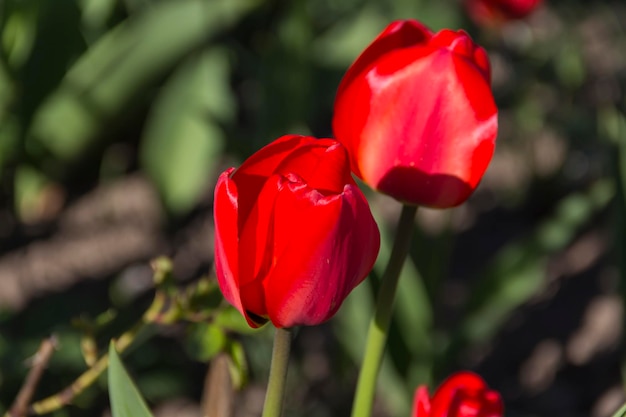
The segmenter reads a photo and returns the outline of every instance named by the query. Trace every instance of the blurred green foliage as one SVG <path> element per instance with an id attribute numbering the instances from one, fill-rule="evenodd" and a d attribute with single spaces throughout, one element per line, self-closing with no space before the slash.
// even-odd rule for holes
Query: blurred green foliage
<path id="1" fill-rule="evenodd" d="M 55 238 L 63 225 L 63 216 L 74 203 L 109 184 L 138 175 L 148 178 L 158 193 L 165 220 L 158 224 L 159 251 L 185 254 L 178 228 L 189 233 L 197 229 L 197 218 L 210 218 L 210 197 L 217 174 L 282 134 L 297 133 L 332 136 L 330 125 L 334 95 L 341 77 L 354 58 L 393 18 L 418 18 L 433 28 L 464 28 L 488 50 L 492 59 L 494 92 L 500 109 L 500 134 L 494 163 L 474 198 L 451 213 L 419 213 L 417 240 L 404 270 L 380 386 L 381 415 L 408 415 L 413 390 L 420 383 L 436 384 L 449 372 L 462 366 L 489 372 L 489 358 L 511 374 L 491 373 L 490 384 L 504 393 L 511 415 L 587 415 L 602 393 L 618 382 L 615 374 L 604 379 L 578 378 L 579 391 L 564 384 L 569 400 L 554 409 L 521 388 L 516 374 L 520 360 L 497 350 L 513 317 L 551 289 L 551 266 L 588 232 L 598 232 L 604 247 L 595 263 L 577 274 L 624 273 L 626 153 L 626 30 L 626 7 L 621 1 L 549 1 L 531 18 L 496 29 L 478 28 L 469 21 L 460 2 L 452 0 L 308 0 L 293 2 L 267 0 L 5 0 L 0 3 L 0 292 L 11 290 L 5 267 L 16 253 L 36 253 L 36 243 Z M 0 305 L 0 413 L 9 407 L 28 372 L 23 361 L 35 352 L 41 338 L 54 331 L 61 341 L 36 394 L 37 399 L 61 390 L 86 368 L 80 346 L 85 328 L 70 326 L 72 319 L 82 314 L 97 317 L 114 303 L 119 312 L 95 338 L 100 353 L 148 308 L 149 298 L 140 291 L 118 299 L 114 293 L 127 275 L 138 281 L 131 267 L 146 262 L 145 255 L 124 261 L 116 271 L 103 268 L 99 281 L 76 265 L 81 282 L 70 288 L 60 282 L 51 293 L 37 294 L 20 306 Z M 233 308 L 225 310 L 211 321 L 165 330 L 128 355 L 127 362 L 150 405 L 179 396 L 200 399 L 205 363 L 217 352 L 226 350 L 234 361 L 234 385 L 265 383 L 270 349 L 267 331 L 251 332 Z M 395 203 L 371 195 L 372 206 L 383 233 L 383 247 L 372 278 L 349 297 L 337 318 L 319 330 L 303 329 L 296 341 L 293 374 L 300 378 L 286 415 L 311 416 L 337 415 L 349 405 L 378 277 L 387 258 L 395 219 L 389 214 Z M 107 406 L 103 380 L 55 416 L 94 416 Z M 336 399 L 307 377 L 308 361 L 318 358 L 326 354 L 332 371 L 324 380 Z M 570 327 L 578 325 L 586 305 L 569 303 Z M 182 273 L 182 279 L 194 279 L 207 272 L 212 254 L 206 249 L 204 270 Z M 328 339 L 333 347 L 315 351 L 302 340 Z M 626 286 L 617 282 L 602 288 L 605 294 L 616 294 Z M 475 352 L 495 346 L 493 355 L 478 361 Z M 591 298 L 597 292 L 595 275 L 588 280 Z M 107 229 L 111 218 L 95 219 Z"/>

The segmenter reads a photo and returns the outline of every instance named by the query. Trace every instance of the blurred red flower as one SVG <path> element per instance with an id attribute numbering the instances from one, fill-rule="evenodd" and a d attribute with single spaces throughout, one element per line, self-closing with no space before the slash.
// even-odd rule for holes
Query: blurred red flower
<path id="1" fill-rule="evenodd" d="M 500 394 L 496 391 L 489 389 L 481 377 L 471 372 L 463 371 L 452 375 L 439 386 L 432 398 L 429 398 L 428 390 L 425 386 L 421 386 L 416 390 L 413 407 L 412 417 L 503 417 L 503 404 Z"/>
<path id="2" fill-rule="evenodd" d="M 531 14 L 540 4 L 542 0 L 464 0 L 465 7 L 469 15 L 477 24 L 485 26 L 498 26 L 510 20 L 521 19 Z"/>
<path id="3" fill-rule="evenodd" d="M 257 327 L 269 320 L 277 327 L 320 324 L 334 315 L 345 298 L 370 272 L 378 253 L 380 241 L 379 232 L 366 200 L 351 176 L 347 152 L 336 140 L 290 135 L 280 138 L 255 153 L 237 169 L 231 168 L 221 174 L 216 186 L 214 205 L 215 237 L 215 262 L 218 281 L 225 298 L 243 314 L 250 326 Z"/>
<path id="4" fill-rule="evenodd" d="M 492 157 L 497 133 L 497 110 L 490 86 L 490 66 L 487 54 L 463 31 L 443 30 L 435 34 L 415 19 L 392 22 L 365 50 L 349 68 L 340 85 L 336 96 L 333 128 L 336 138 L 347 147 L 355 174 L 373 188 L 406 203 L 442 208 L 459 205 L 467 199 L 478 185 Z"/>

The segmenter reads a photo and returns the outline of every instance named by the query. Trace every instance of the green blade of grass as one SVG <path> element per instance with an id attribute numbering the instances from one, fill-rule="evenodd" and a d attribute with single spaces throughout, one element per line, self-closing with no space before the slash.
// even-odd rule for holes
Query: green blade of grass
<path id="1" fill-rule="evenodd" d="M 109 347 L 108 390 L 109 388 L 111 410 L 113 417 L 152 417 L 152 414 L 138 390 L 126 371 L 112 342 Z"/>

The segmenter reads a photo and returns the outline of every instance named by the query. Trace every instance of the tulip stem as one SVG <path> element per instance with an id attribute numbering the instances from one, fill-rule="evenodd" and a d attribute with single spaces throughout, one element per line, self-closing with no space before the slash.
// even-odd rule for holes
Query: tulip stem
<path id="1" fill-rule="evenodd" d="M 271 365 L 268 384 L 262 417 L 280 417 L 284 400 L 284 395 L 292 335 L 292 329 L 278 328 L 275 331 Z"/>
<path id="2" fill-rule="evenodd" d="M 404 205 L 399 221 L 391 254 L 381 282 L 374 314 L 369 326 L 365 352 L 357 384 L 356 392 L 352 410 L 352 417 L 367 417 L 371 415 L 376 387 L 376 382 L 382 360 L 388 333 L 399 276 L 408 252 L 414 227 L 414 221 L 418 206 Z"/>

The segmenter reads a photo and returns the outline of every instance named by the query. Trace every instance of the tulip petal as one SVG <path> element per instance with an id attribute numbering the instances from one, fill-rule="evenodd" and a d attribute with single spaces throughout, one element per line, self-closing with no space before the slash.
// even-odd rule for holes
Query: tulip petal
<path id="1" fill-rule="evenodd" d="M 316 325 L 325 321 L 335 313 L 349 292 L 363 280 L 372 267 L 379 249 L 380 241 L 378 230 L 364 198 L 356 185 L 346 185 L 342 194 L 326 197 L 292 176 L 290 182 L 279 195 L 275 206 L 276 216 L 274 238 L 274 251 L 277 261 L 266 281 L 266 297 L 269 316 L 273 324 L 278 327 L 289 327 L 297 325 Z"/>
<path id="2" fill-rule="evenodd" d="M 471 372 L 466 371 L 455 374 L 443 382 L 437 390 L 431 401 L 431 412 L 430 417 L 472 417 L 469 408 L 465 414 L 461 413 L 454 413 L 453 402 L 459 393 L 464 392 L 468 397 L 472 396 L 481 399 L 482 393 L 488 390 L 487 385 L 481 377 Z M 477 417 L 482 415 L 474 414 Z M 476 410 L 476 406 L 471 408 Z M 480 411 L 480 403 L 478 408 Z"/>
<path id="3" fill-rule="evenodd" d="M 469 60 L 470 64 L 476 66 L 482 73 L 489 84 L 491 77 L 491 69 L 487 53 L 483 48 L 476 45 L 468 34 L 464 30 L 455 31 L 444 29 L 437 33 L 431 38 L 430 47 L 438 47 L 445 48 L 456 54 Z"/>
<path id="4" fill-rule="evenodd" d="M 416 20 L 400 20 L 392 23 L 367 47 L 349 68 L 341 81 L 336 94 L 335 111 L 343 107 L 346 114 L 340 118 L 350 120 L 350 128 L 354 126 L 364 126 L 367 120 L 367 109 L 369 105 L 371 96 L 366 90 L 360 90 L 352 91 L 350 99 L 346 100 L 343 93 L 357 77 L 362 77 L 365 72 L 384 55 L 390 52 L 425 43 L 432 35 L 432 30 Z M 352 170 L 359 178 L 363 178 L 353 150 L 358 146 L 358 137 L 353 134 L 339 134 L 333 120 L 333 128 L 336 138 L 340 139 L 349 149 Z M 354 103 L 358 103 L 359 109 L 353 111 Z"/>
<path id="5" fill-rule="evenodd" d="M 432 35 L 432 31 L 420 22 L 415 20 L 399 20 L 393 22 L 384 29 L 378 36 L 360 55 L 347 71 L 338 88 L 337 97 L 341 94 L 344 88 L 349 85 L 353 78 L 357 77 L 383 56 L 389 52 L 408 47 L 412 47 L 426 42 Z"/>
<path id="6" fill-rule="evenodd" d="M 271 175 L 266 181 L 253 206 L 240 234 L 239 241 L 239 272 L 240 276 L 239 281 L 242 302 L 246 309 L 247 316 L 251 313 L 256 317 L 267 317 L 266 297 L 263 283 L 275 262 L 274 248 L 275 210 L 276 201 L 279 194 L 284 188 L 286 182 L 285 178 L 279 175 Z"/>
<path id="7" fill-rule="evenodd" d="M 285 176 L 296 174 L 310 187 L 326 195 L 341 193 L 345 185 L 355 183 L 350 173 L 347 150 L 338 142 L 331 139 L 315 139 L 291 153 L 275 171 Z"/>
<path id="8" fill-rule="evenodd" d="M 238 278 L 238 237 L 237 233 L 238 197 L 237 187 L 230 177 L 235 169 L 231 167 L 220 175 L 215 189 L 214 198 L 215 242 L 215 268 L 218 281 L 225 299 L 240 311 L 242 315 L 246 316 L 240 297 Z"/>
<path id="9" fill-rule="evenodd" d="M 352 142 L 359 142 L 356 158 L 362 179 L 376 188 L 402 201 L 437 207 L 449 207 L 462 203 L 477 185 L 487 167 L 494 149 L 497 129 L 497 112 L 490 88 L 481 71 L 464 57 L 444 49 L 429 51 L 423 46 L 388 54 L 372 66 L 366 77 L 357 78 L 345 92 L 336 109 L 336 116 L 340 122 L 335 123 L 337 138 L 352 137 Z M 402 168 L 403 180 L 383 181 L 393 168 Z M 342 108 L 355 103 L 369 96 L 369 108 L 355 109 Z M 368 117 L 364 126 L 358 126 L 359 116 L 349 117 L 350 112 L 367 113 Z M 458 186 L 446 186 L 447 176 Z"/>
<path id="10" fill-rule="evenodd" d="M 312 187 L 324 192 L 337 193 L 341 192 L 343 185 L 352 181 L 349 168 L 344 162 L 346 151 L 342 146 L 333 146 L 337 142 L 332 139 L 318 139 L 311 137 L 296 135 L 286 135 L 267 145 L 247 159 L 241 167 L 235 171 L 232 177 L 240 189 L 239 212 L 239 227 L 242 228 L 256 202 L 256 197 L 261 191 L 267 178 L 274 173 L 284 175 L 294 173 L 303 178 Z"/>
<path id="11" fill-rule="evenodd" d="M 534 11 L 540 4 L 542 0 L 465 0 L 464 4 L 470 16 L 477 24 L 496 27 L 500 26 L 506 22 L 511 20 L 524 18 Z"/>
<path id="12" fill-rule="evenodd" d="M 254 206 L 258 195 L 263 187 L 268 177 L 273 174 L 286 157 L 301 146 L 302 142 L 306 142 L 312 139 L 297 135 L 286 135 L 279 138 L 262 148 L 247 159 L 233 174 L 232 178 L 237 184 L 240 190 L 239 195 L 239 228 L 242 229 L 243 225 L 246 221 L 250 212 Z"/>
<path id="13" fill-rule="evenodd" d="M 455 206 L 465 201 L 478 185 L 493 155 L 497 130 L 497 111 L 490 86 L 490 64 L 485 50 L 474 43 L 468 34 L 463 31 L 443 30 L 435 34 L 417 21 L 397 21 L 388 26 L 359 57 L 344 76 L 337 94 L 333 123 L 334 136 L 347 147 L 353 172 L 373 188 L 406 203 L 442 208 Z"/>
<path id="14" fill-rule="evenodd" d="M 275 172 L 277 167 L 282 163 L 285 158 L 291 154 L 294 150 L 299 148 L 304 143 L 310 142 L 313 138 L 292 134 L 280 137 L 262 148 L 249 157 L 241 166 L 234 175 L 234 179 L 242 173 L 249 175 L 259 175 L 265 177 Z"/>
<path id="15" fill-rule="evenodd" d="M 431 409 L 429 396 L 427 386 L 419 386 L 416 391 L 414 397 L 413 407 L 411 417 L 430 417 L 430 409 Z"/>

